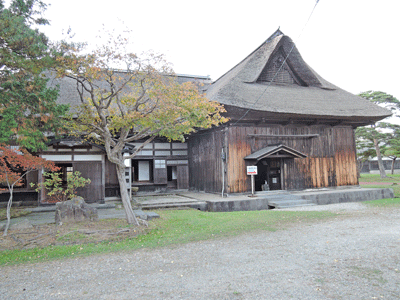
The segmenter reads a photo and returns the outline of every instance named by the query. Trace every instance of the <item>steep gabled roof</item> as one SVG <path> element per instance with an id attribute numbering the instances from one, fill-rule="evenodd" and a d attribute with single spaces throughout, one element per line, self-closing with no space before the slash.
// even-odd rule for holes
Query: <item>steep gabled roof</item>
<path id="1" fill-rule="evenodd" d="M 303 117 L 350 119 L 354 118 L 368 122 L 379 120 L 391 115 L 390 111 L 373 104 L 366 100 L 343 90 L 325 80 L 306 64 L 291 39 L 278 29 L 273 35 L 243 60 L 211 85 L 206 92 L 209 99 L 218 101 L 226 106 L 230 106 L 257 111 Z"/>

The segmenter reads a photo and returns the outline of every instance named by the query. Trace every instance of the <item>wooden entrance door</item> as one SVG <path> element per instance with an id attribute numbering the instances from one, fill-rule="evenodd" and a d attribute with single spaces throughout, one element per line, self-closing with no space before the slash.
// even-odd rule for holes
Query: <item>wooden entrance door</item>
<path id="1" fill-rule="evenodd" d="M 281 182 L 281 159 L 267 159 L 268 167 L 268 182 L 270 190 L 280 190 L 282 189 Z"/>

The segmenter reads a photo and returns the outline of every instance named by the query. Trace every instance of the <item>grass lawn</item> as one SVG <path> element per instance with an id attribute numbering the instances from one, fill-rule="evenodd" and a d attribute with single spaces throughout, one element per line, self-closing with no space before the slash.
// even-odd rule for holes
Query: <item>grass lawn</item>
<path id="1" fill-rule="evenodd" d="M 387 182 L 400 183 L 400 174 L 387 174 L 388 177 L 383 179 L 382 178 L 381 179 L 379 174 L 368 174 L 362 173 L 360 178 L 359 181 L 360 183 L 365 182 Z"/>
<path id="2" fill-rule="evenodd" d="M 206 240 L 228 236 L 233 236 L 253 231 L 276 231 L 296 223 L 311 222 L 333 217 L 338 215 L 330 212 L 317 212 L 313 211 L 303 212 L 269 210 L 261 211 L 233 212 L 213 213 L 200 211 L 192 209 L 186 210 L 161 210 L 156 212 L 161 216 L 150 224 L 151 228 L 143 235 L 114 242 L 106 242 L 60 246 L 51 246 L 22 250 L 8 250 L 0 252 L 0 265 L 35 262 L 101 253 L 106 253 L 144 248 L 156 248 L 197 241 Z"/>
<path id="3" fill-rule="evenodd" d="M 360 185 L 363 187 L 374 188 L 392 188 L 394 192 L 395 198 L 400 197 L 400 174 L 387 174 L 387 178 L 382 179 L 379 174 L 361 174 L 361 178 L 359 179 Z M 364 184 L 366 183 L 374 183 L 372 184 Z M 387 183 L 393 183 L 389 185 Z M 382 183 L 384 184 L 379 184 Z"/>
<path id="4" fill-rule="evenodd" d="M 368 205 L 378 207 L 384 207 L 400 205 L 400 174 L 387 174 L 388 177 L 382 179 L 379 174 L 361 174 L 359 181 L 362 187 L 377 188 L 392 188 L 394 192 L 396 198 L 390 199 L 384 199 L 362 202 Z M 373 184 L 364 184 L 366 183 L 375 183 Z M 388 183 L 393 183 L 390 185 L 386 184 Z M 387 183 L 385 184 L 378 184 L 380 183 Z"/>
<path id="5" fill-rule="evenodd" d="M 389 198 L 387 199 L 383 199 L 368 201 L 362 202 L 365 204 L 376 207 L 389 207 L 400 206 L 400 198 Z"/>

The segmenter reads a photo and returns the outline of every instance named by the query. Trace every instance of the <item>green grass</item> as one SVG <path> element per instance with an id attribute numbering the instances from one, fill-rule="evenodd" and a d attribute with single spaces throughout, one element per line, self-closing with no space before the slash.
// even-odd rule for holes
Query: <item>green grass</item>
<path id="1" fill-rule="evenodd" d="M 152 228 L 146 235 L 141 235 L 137 237 L 116 242 L 106 242 L 94 244 L 59 246 L 51 246 L 43 248 L 37 248 L 25 250 L 11 250 L 0 252 L 0 265 L 5 265 L 21 263 L 35 262 L 73 257 L 87 255 L 145 248 L 150 248 L 163 247 L 178 244 L 182 244 L 195 241 L 208 240 L 228 236 L 233 236 L 252 231 L 274 231 L 283 229 L 290 224 L 301 222 L 312 222 L 336 216 L 336 214 L 329 212 L 296 212 L 271 210 L 263 211 L 234 212 L 218 213 L 202 212 L 197 210 L 165 210 L 157 212 L 162 217 L 151 224 Z"/>
<path id="2" fill-rule="evenodd" d="M 396 197 L 400 197 L 400 174 L 388 174 L 389 177 L 381 179 L 379 174 L 361 174 L 361 178 L 359 180 L 360 183 L 367 182 L 374 182 L 379 184 L 363 184 L 360 186 L 367 188 L 392 188 L 394 192 L 394 196 Z M 394 185 L 383 184 L 379 185 L 380 182 L 385 183 L 389 182 L 393 184 Z"/>
<path id="3" fill-rule="evenodd" d="M 387 174 L 389 178 L 380 178 L 380 174 L 361 174 L 360 182 L 374 182 L 378 183 L 383 182 L 390 182 L 395 185 L 391 185 L 383 184 L 382 185 L 376 184 L 366 185 L 362 185 L 362 187 L 375 188 L 392 188 L 394 192 L 396 198 L 382 199 L 362 202 L 365 204 L 376 207 L 391 207 L 400 205 L 400 174 Z"/>
<path id="4" fill-rule="evenodd" d="M 366 174 L 362 173 L 360 178 L 359 181 L 362 182 L 393 182 L 400 183 L 400 174 L 385 174 L 389 177 L 381 179 L 379 174 Z"/>
<path id="5" fill-rule="evenodd" d="M 389 198 L 387 199 L 383 199 L 368 201 L 363 202 L 364 204 L 375 207 L 389 207 L 400 206 L 400 198 Z"/>

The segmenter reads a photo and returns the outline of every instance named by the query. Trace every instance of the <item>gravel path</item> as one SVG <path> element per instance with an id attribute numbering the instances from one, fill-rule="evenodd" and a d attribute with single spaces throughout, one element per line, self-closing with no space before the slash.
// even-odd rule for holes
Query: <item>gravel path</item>
<path id="1" fill-rule="evenodd" d="M 359 203 L 346 203 L 337 205 L 305 207 L 296 210 L 321 210 L 346 211 L 352 217 L 344 217 L 340 215 L 336 218 L 312 224 L 300 223 L 280 231 L 251 233 L 244 236 L 192 243 L 186 245 L 154 250 L 144 250 L 72 259 L 11 267 L 2 267 L 0 274 L 0 291 L 2 299 L 400 299 L 400 210 L 367 208 Z"/>

